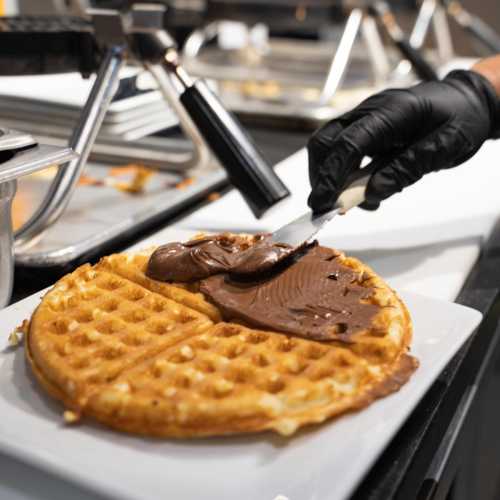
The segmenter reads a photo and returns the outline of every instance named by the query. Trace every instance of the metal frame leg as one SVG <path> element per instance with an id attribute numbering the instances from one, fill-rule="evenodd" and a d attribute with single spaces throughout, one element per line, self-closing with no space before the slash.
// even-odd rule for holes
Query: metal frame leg
<path id="1" fill-rule="evenodd" d="M 320 97 L 318 101 L 318 105 L 326 105 L 333 97 L 340 86 L 345 75 L 349 60 L 355 41 L 360 29 L 363 18 L 363 10 L 355 7 L 351 12 L 346 23 L 341 39 L 331 62 L 323 88 Z"/>
<path id="2" fill-rule="evenodd" d="M 391 72 L 391 66 L 376 23 L 372 17 L 364 16 L 361 27 L 361 32 L 366 49 L 368 52 L 374 77 L 375 84 L 380 84 L 386 81 Z"/>
<path id="3" fill-rule="evenodd" d="M 102 63 L 76 128 L 70 141 L 69 146 L 80 156 L 65 167 L 60 169 L 53 181 L 45 198 L 35 213 L 15 235 L 16 250 L 21 250 L 31 244 L 59 219 L 69 203 L 86 162 L 109 105 L 116 91 L 119 81 L 119 71 L 123 62 L 123 52 L 121 48 L 115 47 L 108 51 Z"/>
<path id="4" fill-rule="evenodd" d="M 183 58 L 196 58 L 199 54 L 202 48 L 209 42 L 213 40 L 217 37 L 219 32 L 220 22 L 214 21 L 199 29 L 197 29 L 190 34 L 186 40 L 182 52 Z"/>
<path id="5" fill-rule="evenodd" d="M 418 14 L 411 33 L 409 40 L 410 45 L 417 50 L 421 49 L 429 32 L 430 26 L 437 8 L 437 0 L 423 0 L 420 7 Z M 407 60 L 405 59 L 400 61 L 395 70 L 395 74 L 403 76 L 409 75 L 412 70 L 412 64 Z"/>
<path id="6" fill-rule="evenodd" d="M 438 53 L 441 62 L 449 62 L 455 55 L 452 38 L 445 8 L 441 5 L 438 5 L 432 19 L 432 25 Z"/>
<path id="7" fill-rule="evenodd" d="M 0 183 L 0 309 L 8 305 L 10 301 L 12 293 L 14 276 L 13 232 L 11 214 L 12 201 L 17 189 L 17 181 L 13 180 L 4 183 Z"/>
<path id="8" fill-rule="evenodd" d="M 431 28 L 435 39 L 438 55 L 441 63 L 447 62 L 454 57 L 453 45 L 445 10 L 437 0 L 423 0 L 409 39 L 410 45 L 419 51 L 423 46 Z M 402 60 L 397 66 L 395 73 L 401 75 L 406 75 L 410 73 L 411 67 L 407 60 Z"/>
<path id="9" fill-rule="evenodd" d="M 446 12 L 443 6 L 436 0 L 423 0 L 415 23 L 409 41 L 412 46 L 417 49 L 421 49 L 423 45 L 431 27 L 434 35 L 439 58 L 441 62 L 446 62 L 454 57 L 454 50 Z"/>
<path id="10" fill-rule="evenodd" d="M 437 8 L 437 0 L 423 0 L 409 40 L 409 42 L 414 48 L 419 49 L 422 47 L 428 34 L 431 24 L 433 18 Z"/>
<path id="11" fill-rule="evenodd" d="M 155 79 L 161 92 L 167 102 L 177 114 L 181 128 L 194 145 L 194 152 L 187 158 L 183 160 L 180 157 L 176 164 L 180 164 L 188 168 L 192 168 L 203 169 L 216 162 L 216 161 L 197 128 L 182 104 L 179 98 L 180 93 L 169 73 L 166 69 L 164 65 L 156 64 L 152 65 L 148 64 L 146 67 Z"/>

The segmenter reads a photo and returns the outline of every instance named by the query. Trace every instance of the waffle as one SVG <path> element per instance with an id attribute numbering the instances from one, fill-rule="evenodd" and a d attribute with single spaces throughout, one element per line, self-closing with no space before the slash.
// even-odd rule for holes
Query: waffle
<path id="1" fill-rule="evenodd" d="M 359 272 L 359 282 L 376 289 L 370 300 L 382 306 L 370 330 L 357 333 L 352 343 L 314 341 L 275 332 L 252 329 L 240 324 L 223 322 L 217 309 L 196 291 L 196 285 L 181 285 L 157 282 L 146 277 L 145 270 L 151 250 L 137 255 L 117 254 L 104 258 L 95 266 L 85 265 L 60 280 L 45 296 L 32 317 L 26 339 L 26 355 L 36 377 L 47 391 L 69 408 L 68 421 L 86 415 L 117 430 L 150 436 L 189 437 L 244 433 L 272 430 L 284 435 L 291 435 L 301 426 L 322 422 L 328 418 L 364 407 L 374 400 L 396 390 L 407 381 L 417 365 L 416 360 L 407 354 L 411 337 L 411 322 L 405 306 L 392 290 L 369 268 L 357 260 L 340 255 L 343 263 Z"/>

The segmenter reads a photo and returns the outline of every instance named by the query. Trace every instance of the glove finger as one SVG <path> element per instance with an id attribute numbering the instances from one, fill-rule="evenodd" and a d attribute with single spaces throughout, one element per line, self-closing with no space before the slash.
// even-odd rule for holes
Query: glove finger
<path id="1" fill-rule="evenodd" d="M 319 168 L 332 151 L 332 146 L 338 136 L 344 129 L 344 127 L 339 119 L 336 119 L 326 124 L 318 130 L 309 138 L 307 146 L 309 169 L 309 178 L 311 186 L 316 184 L 318 180 Z"/>
<path id="2" fill-rule="evenodd" d="M 386 136 L 391 132 L 385 121 L 374 113 L 362 117 L 337 134 L 336 139 L 328 145 L 329 154 L 323 161 L 317 162 L 312 154 L 309 158 L 309 175 L 312 191 L 308 200 L 309 206 L 317 213 L 327 211 L 332 209 L 339 195 L 346 186 L 347 179 L 353 172 L 359 168 L 362 160 L 366 156 L 372 156 L 384 152 L 383 144 L 387 141 Z"/>
<path id="3" fill-rule="evenodd" d="M 354 122 L 363 121 L 368 128 L 372 125 L 363 111 L 362 106 L 358 106 L 353 110 L 329 122 L 319 129 L 309 138 L 307 146 L 309 165 L 309 177 L 311 186 L 317 184 L 317 177 L 321 175 L 319 170 L 321 166 L 332 152 L 336 146 L 336 141 L 347 131 L 354 126 L 354 128 L 345 139 L 352 142 L 351 136 L 356 135 L 359 125 Z"/>
<path id="4" fill-rule="evenodd" d="M 371 177 L 368 183 L 366 193 L 366 201 L 371 204 L 379 202 L 402 190 L 422 178 L 425 174 L 458 165 L 465 158 L 470 147 L 468 140 L 452 126 L 447 124 L 434 133 L 405 150 L 390 159 L 386 158 L 378 158 L 374 161 L 381 166 L 375 168 L 375 172 Z"/>
<path id="5" fill-rule="evenodd" d="M 361 208 L 368 211 L 374 211 L 378 209 L 380 205 L 380 203 L 378 202 L 370 202 L 366 201 L 359 205 L 360 209 Z"/>
<path id="6" fill-rule="evenodd" d="M 313 133 L 310 137 L 307 144 L 307 149 L 310 155 L 311 155 L 319 162 L 323 161 L 328 155 L 331 150 L 332 143 L 334 142 L 340 133 L 344 130 L 345 126 L 340 119 L 334 119 L 324 125 Z"/>
<path id="7" fill-rule="evenodd" d="M 333 208 L 338 197 L 344 188 L 348 176 L 359 167 L 363 156 L 342 141 L 336 141 L 332 147 L 332 152 L 323 163 L 313 170 L 310 164 L 310 178 L 312 190 L 308 200 L 309 205 L 315 213 L 319 213 L 327 211 Z"/>
<path id="8" fill-rule="evenodd" d="M 374 113 L 368 114 L 351 124 L 339 134 L 336 141 L 336 145 L 342 149 L 355 151 L 362 158 L 366 156 L 374 157 L 372 156 L 383 154 L 393 147 L 394 126 L 389 126 L 388 122 L 378 113 Z"/>

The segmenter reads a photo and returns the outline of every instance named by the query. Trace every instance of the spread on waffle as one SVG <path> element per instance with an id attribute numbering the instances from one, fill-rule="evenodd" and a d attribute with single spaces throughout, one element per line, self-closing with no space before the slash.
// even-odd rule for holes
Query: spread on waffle
<path id="1" fill-rule="evenodd" d="M 320 423 L 332 417 L 367 406 L 374 400 L 395 391 L 408 380 L 418 364 L 408 353 L 411 337 L 411 322 L 405 306 L 393 291 L 366 265 L 341 253 L 315 246 L 279 268 L 280 261 L 290 259 L 290 252 L 279 250 L 270 258 L 279 270 L 257 276 L 251 259 L 239 257 L 263 241 L 257 237 L 225 235 L 187 245 L 198 249 L 174 261 L 176 273 L 183 273 L 184 283 L 161 281 L 168 266 L 159 265 L 185 251 L 186 245 L 164 248 L 131 255 L 119 254 L 106 257 L 94 266 L 84 265 L 55 283 L 32 316 L 26 338 L 26 356 L 37 379 L 49 393 L 63 403 L 72 419 L 85 415 L 118 430 L 145 435 L 171 437 L 194 437 L 273 430 L 284 435 L 291 435 L 301 426 Z M 193 281 L 186 272 L 187 258 L 198 259 L 198 273 Z M 300 297 L 314 289 L 314 304 Z M 237 266 L 241 279 L 230 274 Z M 329 281 L 318 285 L 318 275 Z M 275 305 L 265 309 L 269 300 Z"/>

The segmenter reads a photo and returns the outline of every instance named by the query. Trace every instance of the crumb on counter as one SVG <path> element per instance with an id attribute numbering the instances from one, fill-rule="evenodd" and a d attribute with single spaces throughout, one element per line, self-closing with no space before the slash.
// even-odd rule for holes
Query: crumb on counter
<path id="1" fill-rule="evenodd" d="M 15 347 L 20 344 L 21 339 L 19 334 L 18 333 L 17 329 L 10 334 L 8 338 L 9 346 L 14 347 Z"/>
<path id="2" fill-rule="evenodd" d="M 149 179 L 155 174 L 156 170 L 150 168 L 145 166 L 139 165 L 130 165 L 133 169 L 133 176 L 131 181 L 125 182 L 117 182 L 113 185 L 119 190 L 133 194 L 137 194 L 143 192 Z"/>
<path id="3" fill-rule="evenodd" d="M 190 186 L 195 182 L 195 178 L 193 177 L 188 177 L 176 184 L 175 188 L 178 189 L 182 190 L 185 189 Z"/>
<path id="4" fill-rule="evenodd" d="M 87 175 L 82 175 L 79 180 L 78 185 L 83 186 L 103 186 L 112 187 L 120 191 L 132 194 L 137 194 L 143 192 L 150 178 L 156 173 L 156 169 L 140 164 L 131 164 L 123 166 L 113 167 L 108 170 L 104 178 L 97 178 Z M 119 180 L 121 178 L 124 180 Z"/>
<path id="5" fill-rule="evenodd" d="M 103 186 L 105 182 L 101 179 L 97 179 L 92 177 L 88 175 L 82 174 L 79 179 L 77 185 L 80 186 Z"/>
<path id="6" fill-rule="evenodd" d="M 9 346 L 14 347 L 18 346 L 21 342 L 24 335 L 27 334 L 29 327 L 29 320 L 23 320 L 22 324 L 16 327 L 10 334 L 8 340 Z"/>

